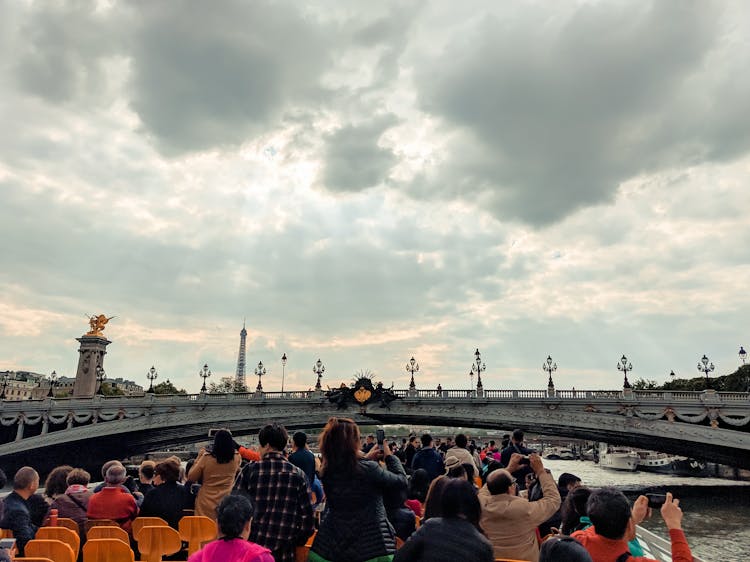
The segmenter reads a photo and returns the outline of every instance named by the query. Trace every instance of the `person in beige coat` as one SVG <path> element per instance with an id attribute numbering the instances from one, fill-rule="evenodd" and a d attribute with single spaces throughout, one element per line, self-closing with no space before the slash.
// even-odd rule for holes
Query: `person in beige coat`
<path id="1" fill-rule="evenodd" d="M 455 446 L 447 450 L 445 455 L 446 459 L 450 456 L 454 456 L 459 459 L 461 464 L 466 464 L 473 465 L 475 469 L 474 477 L 478 475 L 481 468 L 481 464 L 477 464 L 476 460 L 467 448 L 468 442 L 467 436 L 463 434 L 458 434 L 455 438 Z"/>
<path id="2" fill-rule="evenodd" d="M 200 515 L 208 517 L 216 521 L 217 517 L 216 509 L 221 500 L 231 492 L 237 471 L 241 462 L 241 458 L 235 447 L 233 438 L 228 430 L 220 430 L 215 434 L 213 447 L 210 452 L 205 449 L 201 450 L 187 477 L 190 482 L 201 482 L 201 487 L 197 495 L 195 503 L 195 515 Z"/>
<path id="3" fill-rule="evenodd" d="M 518 468 L 519 462 L 523 459 L 522 455 L 514 453 L 507 468 L 495 470 L 488 476 L 486 485 L 479 491 L 478 495 L 482 509 L 480 524 L 493 546 L 495 558 L 507 558 L 539 562 L 539 546 L 536 533 L 537 526 L 548 519 L 559 508 L 561 501 L 560 495 L 553 477 L 545 470 L 540 456 L 536 454 L 529 455 L 530 467 L 537 476 L 543 491 L 543 498 L 537 501 L 531 502 L 517 495 L 517 485 L 511 473 Z"/>

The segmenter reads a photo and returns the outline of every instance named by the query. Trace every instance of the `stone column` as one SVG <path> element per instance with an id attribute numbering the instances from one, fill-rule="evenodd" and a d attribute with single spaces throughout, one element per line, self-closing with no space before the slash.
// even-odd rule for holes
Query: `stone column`
<path id="1" fill-rule="evenodd" d="M 94 336 L 84 335 L 76 340 L 80 342 L 79 355 L 79 360 L 73 394 L 74 397 L 93 397 L 97 389 L 96 371 L 99 366 L 103 366 L 103 359 L 106 352 L 106 347 L 112 342 L 101 336 Z"/>

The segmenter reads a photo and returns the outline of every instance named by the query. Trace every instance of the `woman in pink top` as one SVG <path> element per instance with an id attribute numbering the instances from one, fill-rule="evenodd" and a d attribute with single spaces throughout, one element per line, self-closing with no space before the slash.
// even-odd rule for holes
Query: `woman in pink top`
<path id="1" fill-rule="evenodd" d="M 253 512 L 253 507 L 250 501 L 246 497 L 229 495 L 222 500 L 217 508 L 217 518 L 219 529 L 219 538 L 206 546 L 189 557 L 188 562 L 210 562 L 214 561 L 231 562 L 275 562 L 269 550 L 248 540 Z"/>

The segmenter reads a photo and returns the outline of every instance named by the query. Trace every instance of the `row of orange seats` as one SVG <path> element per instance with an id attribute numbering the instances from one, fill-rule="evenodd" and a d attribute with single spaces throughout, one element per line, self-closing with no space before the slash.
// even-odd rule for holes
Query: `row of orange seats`
<path id="1" fill-rule="evenodd" d="M 163 555 L 177 553 L 182 547 L 183 541 L 188 542 L 188 554 L 195 552 L 206 542 L 215 539 L 217 535 L 216 523 L 209 518 L 200 516 L 186 516 L 180 520 L 179 531 L 172 529 L 163 519 L 156 517 L 138 517 L 133 522 L 133 537 L 137 542 L 143 560 L 147 562 L 160 562 Z M 30 558 L 47 558 L 54 562 L 73 562 L 77 560 L 81 542 L 78 532 L 78 526 L 73 520 L 60 518 L 56 527 L 43 527 L 38 530 L 34 540 L 28 542 L 25 549 L 25 557 L 16 559 L 23 562 Z M 92 521 L 87 534 L 87 541 L 83 548 L 83 562 L 134 562 L 134 554 L 130 546 L 130 539 L 127 533 L 112 521 L 98 520 Z M 13 536 L 9 530 L 1 530 L 3 536 Z"/>

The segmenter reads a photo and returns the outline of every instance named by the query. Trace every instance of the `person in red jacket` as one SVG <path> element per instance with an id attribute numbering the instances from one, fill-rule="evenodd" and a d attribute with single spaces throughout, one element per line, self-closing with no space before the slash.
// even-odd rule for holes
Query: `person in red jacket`
<path id="1" fill-rule="evenodd" d="M 127 477 L 125 468 L 121 465 L 111 465 L 106 473 L 105 487 L 90 498 L 88 503 L 87 514 L 87 519 L 110 519 L 114 521 L 130 534 L 133 519 L 138 515 L 138 508 L 135 500 L 131 494 L 121 486 Z"/>
<path id="2" fill-rule="evenodd" d="M 650 558 L 632 556 L 628 549 L 628 541 L 635 537 L 635 528 L 648 514 L 648 499 L 644 496 L 638 497 L 631 511 L 629 502 L 622 492 L 614 488 L 606 487 L 592 493 L 587 504 L 588 515 L 593 525 L 585 530 L 574 532 L 571 536 L 580 542 L 586 548 L 594 562 L 659 562 Z M 679 506 L 679 500 L 673 498 L 672 493 L 667 493 L 665 502 L 661 509 L 661 513 L 670 535 L 673 562 L 692 562 L 693 558 L 681 526 L 683 514 Z"/>

